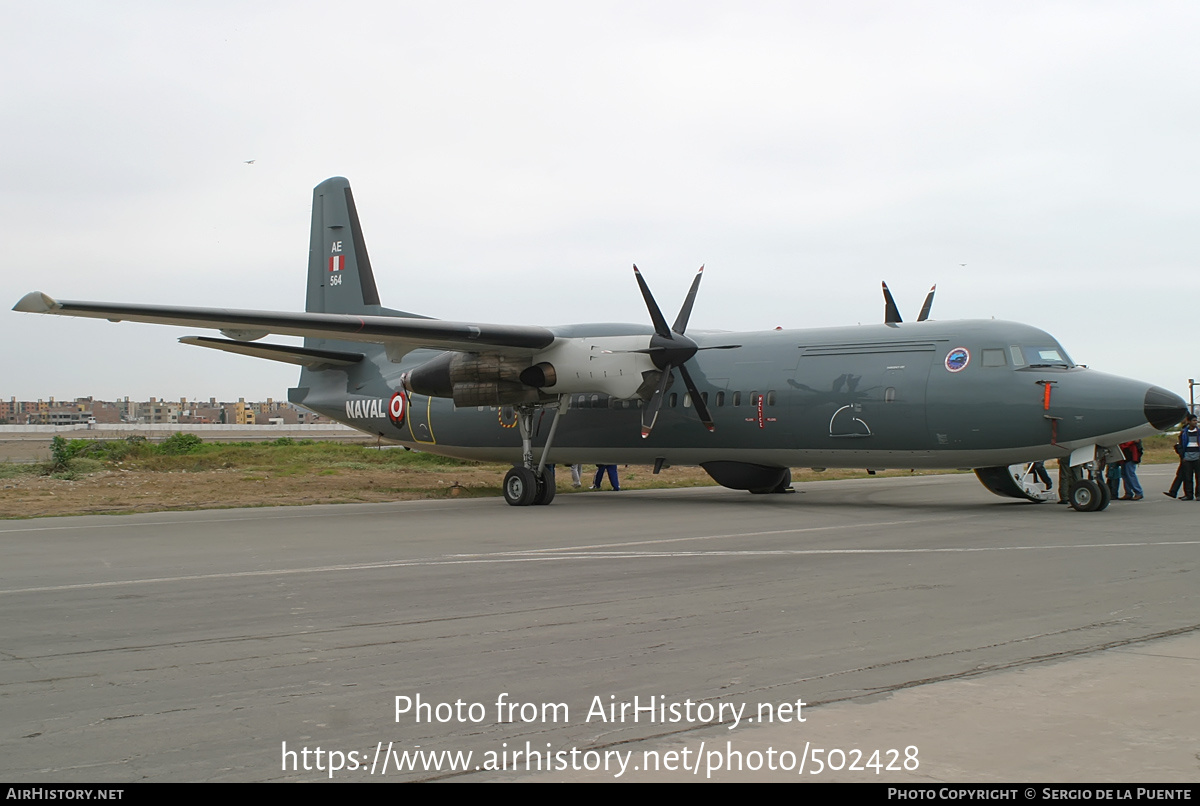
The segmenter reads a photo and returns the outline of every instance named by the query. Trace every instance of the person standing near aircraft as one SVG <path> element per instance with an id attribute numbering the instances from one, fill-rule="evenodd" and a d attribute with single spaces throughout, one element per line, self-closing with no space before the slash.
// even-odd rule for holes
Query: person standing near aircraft
<path id="1" fill-rule="evenodd" d="M 591 490 L 600 490 L 606 472 L 613 491 L 619 491 L 620 487 L 617 472 L 617 466 L 613 464 L 597 465 L 597 470 Z"/>
<path id="2" fill-rule="evenodd" d="M 1032 464 L 1031 471 L 1043 484 L 1048 492 L 1053 489 L 1053 484 L 1051 478 L 1045 468 L 1044 461 L 1037 461 Z"/>
<path id="3" fill-rule="evenodd" d="M 1058 464 L 1059 504 L 1069 504 L 1069 493 L 1071 488 L 1079 481 L 1083 479 L 1083 473 L 1080 467 L 1072 467 L 1068 460 L 1060 458 Z"/>
<path id="4" fill-rule="evenodd" d="M 1182 485 L 1184 466 L 1180 444 L 1177 442 L 1172 447 L 1178 458 L 1178 463 L 1176 473 L 1168 491 L 1163 493 L 1169 497 L 1174 498 L 1178 498 L 1178 493 Z"/>
<path id="5" fill-rule="evenodd" d="M 1105 457 L 1105 479 L 1111 495 L 1111 497 L 1115 499 L 1119 497 L 1124 464 L 1124 460 L 1117 462 L 1110 462 Z"/>
<path id="6" fill-rule="evenodd" d="M 1197 484 L 1200 480 L 1200 428 L 1197 424 L 1197 416 L 1193 414 L 1188 414 L 1185 427 L 1181 430 L 1179 443 L 1183 481 L 1184 496 L 1181 500 L 1196 501 Z"/>
<path id="7" fill-rule="evenodd" d="M 1120 444 L 1119 447 L 1126 459 L 1122 464 L 1122 476 L 1124 480 L 1126 494 L 1120 500 L 1141 500 L 1145 496 L 1137 475 L 1137 467 L 1143 455 L 1142 445 L 1140 439 Z"/>

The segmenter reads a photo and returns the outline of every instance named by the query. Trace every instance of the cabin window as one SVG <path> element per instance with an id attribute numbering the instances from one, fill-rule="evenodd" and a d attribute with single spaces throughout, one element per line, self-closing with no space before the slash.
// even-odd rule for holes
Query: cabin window
<path id="1" fill-rule="evenodd" d="M 752 391 L 750 394 L 750 406 L 757 406 L 760 398 L 760 394 L 756 391 Z"/>
<path id="2" fill-rule="evenodd" d="M 884 403 L 891 403 L 895 401 L 896 397 L 896 391 L 895 387 L 886 387 L 884 394 Z"/>
<path id="3" fill-rule="evenodd" d="M 776 393 L 773 389 L 767 392 L 767 398 L 766 402 L 768 406 L 772 406 L 776 405 Z"/>
<path id="4" fill-rule="evenodd" d="M 725 403 L 725 392 L 723 390 L 716 392 L 716 403 L 717 407 L 723 407 Z"/>
<path id="5" fill-rule="evenodd" d="M 683 400 L 683 408 L 690 408 L 691 406 L 690 393 L 685 393 Z"/>
<path id="6" fill-rule="evenodd" d="M 677 407 L 678 397 L 677 393 L 671 393 L 669 396 L 669 401 L 668 403 L 669 407 L 673 408 Z"/>
<path id="7" fill-rule="evenodd" d="M 1007 365 L 1007 363 L 1004 350 L 999 348 L 989 349 L 982 349 L 981 358 L 982 366 L 987 367 L 1002 367 Z"/>
<path id="8" fill-rule="evenodd" d="M 709 401 L 709 396 L 707 392 L 702 392 L 701 397 L 706 407 Z"/>
<path id="9" fill-rule="evenodd" d="M 739 407 L 741 404 L 741 393 L 742 392 L 738 391 L 733 392 L 732 407 Z"/>

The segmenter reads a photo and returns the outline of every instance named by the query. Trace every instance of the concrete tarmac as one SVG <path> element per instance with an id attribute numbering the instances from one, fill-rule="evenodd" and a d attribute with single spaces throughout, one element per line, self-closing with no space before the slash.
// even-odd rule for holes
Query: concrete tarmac
<path id="1" fill-rule="evenodd" d="M 528 777 L 579 780 L 844 780 L 950 782 L 1197 781 L 1200 617 L 1196 607 L 1200 506 L 1162 497 L 1174 467 L 1145 466 L 1141 475 L 1149 497 L 1090 514 L 996 498 L 967 475 L 819 482 L 786 496 L 756 496 L 715 488 L 560 496 L 551 507 L 509 508 L 500 499 L 40 519 L 0 522 L 0 779 L 13 781 L 512 780 Z"/>

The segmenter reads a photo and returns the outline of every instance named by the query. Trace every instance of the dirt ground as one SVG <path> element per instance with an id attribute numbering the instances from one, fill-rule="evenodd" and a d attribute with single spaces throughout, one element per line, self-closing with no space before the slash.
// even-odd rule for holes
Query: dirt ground
<path id="1" fill-rule="evenodd" d="M 110 468 L 78 475 L 71 479 L 32 474 L 0 477 L 0 519 L 92 514 L 109 514 L 177 510 L 343 503 L 366 503 L 428 498 L 463 497 L 499 497 L 501 481 L 508 468 L 503 465 L 394 468 L 390 467 L 314 468 L 303 472 L 237 468 L 171 472 Z M 619 471 L 623 488 L 711 486 L 713 481 L 698 467 L 665 468 L 657 477 L 649 467 L 627 466 Z M 48 441 L 5 441 L 0 444 L 0 461 L 24 463 L 49 459 Z M 793 469 L 793 480 L 798 483 L 808 480 L 867 477 L 864 471 Z M 1168 440 L 1160 438 L 1162 443 L 1146 461 L 1169 461 Z M 560 469 L 557 480 L 559 494 L 575 492 L 564 469 Z M 584 470 L 584 494 L 595 470 L 588 465 Z M 909 475 L 912 471 L 884 471 L 879 476 Z"/>
<path id="2" fill-rule="evenodd" d="M 230 469 L 193 472 L 168 472 L 105 470 L 70 480 L 34 475 L 0 479 L 0 518 L 21 518 L 84 514 L 103 514 L 217 508 L 382 502 L 425 498 L 501 496 L 500 485 L 507 466 L 484 465 L 464 467 L 395 469 L 327 469 L 311 474 L 274 474 L 268 471 Z M 700 468 L 670 468 L 653 478 L 650 468 L 632 467 L 622 470 L 622 485 L 631 489 L 643 486 L 684 486 L 713 484 Z M 561 470 L 557 480 L 559 493 L 572 492 L 569 475 Z"/>

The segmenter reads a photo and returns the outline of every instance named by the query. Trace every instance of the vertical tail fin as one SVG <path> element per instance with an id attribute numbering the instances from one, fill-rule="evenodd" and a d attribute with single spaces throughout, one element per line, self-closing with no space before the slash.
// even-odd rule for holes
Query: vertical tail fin
<path id="1" fill-rule="evenodd" d="M 306 311 L 329 313 L 379 313 L 379 296 L 349 183 L 344 177 L 332 177 L 314 188 Z"/>

